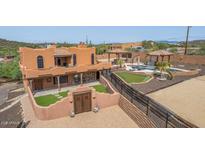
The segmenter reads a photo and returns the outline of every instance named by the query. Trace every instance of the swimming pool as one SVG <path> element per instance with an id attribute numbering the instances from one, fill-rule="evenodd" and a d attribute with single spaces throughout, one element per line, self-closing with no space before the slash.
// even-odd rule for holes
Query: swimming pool
<path id="1" fill-rule="evenodd" d="M 136 72 L 141 72 L 148 73 L 159 72 L 159 70 L 156 70 L 156 66 L 146 65 L 126 65 L 126 70 Z M 168 69 L 172 72 L 185 72 L 189 70 L 187 70 L 181 69 L 173 67 L 172 67 Z"/>

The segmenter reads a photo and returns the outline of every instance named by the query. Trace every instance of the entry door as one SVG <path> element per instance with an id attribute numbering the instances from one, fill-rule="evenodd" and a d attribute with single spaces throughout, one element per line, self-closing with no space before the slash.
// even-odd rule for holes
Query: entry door
<path id="1" fill-rule="evenodd" d="M 35 87 L 34 85 L 35 89 L 36 90 L 42 90 L 43 88 L 43 80 L 41 79 L 36 79 L 35 81 L 34 79 L 34 83 Z"/>
<path id="2" fill-rule="evenodd" d="M 82 99 L 83 97 L 83 111 L 86 112 L 91 111 L 91 93 L 90 92 L 88 93 L 83 94 Z"/>
<path id="3" fill-rule="evenodd" d="M 74 94 L 74 106 L 75 114 L 78 114 L 79 113 L 91 111 L 91 92 L 86 92 L 88 93 Z"/>

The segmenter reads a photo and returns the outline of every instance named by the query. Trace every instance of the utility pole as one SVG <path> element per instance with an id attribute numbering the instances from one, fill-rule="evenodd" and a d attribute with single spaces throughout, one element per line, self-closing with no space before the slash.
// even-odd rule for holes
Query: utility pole
<path id="1" fill-rule="evenodd" d="M 188 40 L 189 35 L 189 31 L 191 26 L 188 26 L 187 29 L 186 41 L 185 46 L 185 51 L 184 53 L 186 56 L 187 52 Z"/>

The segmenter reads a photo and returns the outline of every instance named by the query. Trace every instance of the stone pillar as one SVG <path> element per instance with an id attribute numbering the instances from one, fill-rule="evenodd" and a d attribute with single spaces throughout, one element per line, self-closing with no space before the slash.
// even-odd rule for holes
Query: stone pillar
<path id="1" fill-rule="evenodd" d="M 108 62 L 110 62 L 110 53 L 108 53 Z"/>
<path id="2" fill-rule="evenodd" d="M 57 79 L 58 89 L 60 92 L 60 76 L 57 76 Z"/>

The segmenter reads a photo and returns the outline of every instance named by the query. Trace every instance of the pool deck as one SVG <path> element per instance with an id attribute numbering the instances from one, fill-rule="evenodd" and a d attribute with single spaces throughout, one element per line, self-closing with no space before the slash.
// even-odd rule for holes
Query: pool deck
<path id="1" fill-rule="evenodd" d="M 194 124 L 199 127 L 205 127 L 205 97 L 204 93 L 205 89 L 205 74 L 204 76 L 200 76 L 180 83 L 164 89 L 158 91 L 153 93 L 148 94 L 148 97 L 149 96 L 164 106 L 168 108 L 186 120 Z"/>

